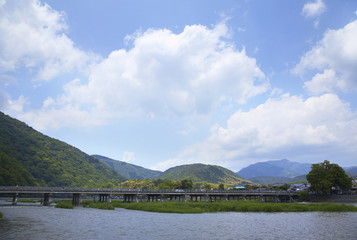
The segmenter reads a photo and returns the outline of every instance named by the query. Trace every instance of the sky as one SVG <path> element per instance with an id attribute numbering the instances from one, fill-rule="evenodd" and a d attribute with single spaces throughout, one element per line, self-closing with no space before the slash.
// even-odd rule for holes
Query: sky
<path id="1" fill-rule="evenodd" d="M 163 171 L 173 166 L 195 163 L 220 165 L 235 171 L 257 162 L 282 159 L 305 163 L 318 163 L 327 160 L 345 167 L 357 165 L 357 0 L 317 0 L 297 1 L 275 0 L 270 1 L 244 0 L 209 1 L 203 0 L 154 0 L 150 1 L 128 0 L 77 1 L 35 0 L 0 0 L 0 111 L 27 124 L 42 133 L 70 144 L 89 154 L 97 154 L 152 169 Z"/>

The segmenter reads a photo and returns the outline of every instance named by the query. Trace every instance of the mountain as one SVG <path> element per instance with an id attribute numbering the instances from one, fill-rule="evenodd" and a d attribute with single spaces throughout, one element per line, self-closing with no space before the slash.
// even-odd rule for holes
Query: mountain
<path id="1" fill-rule="evenodd" d="M 311 169 L 311 164 L 294 162 L 290 161 L 286 159 L 280 160 L 274 160 L 265 162 L 261 162 L 249 165 L 249 166 L 240 170 L 240 171 L 236 173 L 245 178 L 250 179 L 256 177 L 260 177 L 264 176 L 269 177 L 283 177 L 292 178 L 309 173 Z"/>
<path id="2" fill-rule="evenodd" d="M 63 142 L 44 135 L 25 124 L 0 112 L 0 185 L 47 186 L 93 187 L 111 183 L 117 183 L 125 180 L 125 178 L 113 170 L 97 159 L 86 154 L 78 149 Z"/>
<path id="3" fill-rule="evenodd" d="M 111 159 L 104 156 L 96 155 L 91 155 L 94 157 L 98 159 L 104 163 L 112 169 L 121 175 L 131 180 L 134 179 L 154 179 L 158 177 L 158 176 L 163 173 L 159 171 L 156 171 L 144 168 L 143 167 L 127 163 L 122 161 L 116 160 Z"/>
<path id="4" fill-rule="evenodd" d="M 203 182 L 205 181 L 209 183 L 213 183 L 236 184 L 240 184 L 251 183 L 251 181 L 244 179 L 235 173 L 225 168 L 218 166 L 213 165 L 197 164 L 190 164 L 188 165 L 184 165 L 173 167 L 165 171 L 159 178 L 163 179 L 176 180 L 191 180 L 195 182 Z"/>
<path id="5" fill-rule="evenodd" d="M 264 185 L 279 183 L 291 183 L 298 182 L 306 180 L 306 175 L 301 175 L 293 178 L 283 177 L 275 177 L 265 176 L 257 177 L 253 177 L 248 180 L 250 180 L 256 183 L 258 183 Z"/>
<path id="6" fill-rule="evenodd" d="M 354 167 L 348 167 L 344 168 L 344 169 L 349 176 L 352 177 L 356 178 L 357 176 L 357 166 L 352 166 Z"/>

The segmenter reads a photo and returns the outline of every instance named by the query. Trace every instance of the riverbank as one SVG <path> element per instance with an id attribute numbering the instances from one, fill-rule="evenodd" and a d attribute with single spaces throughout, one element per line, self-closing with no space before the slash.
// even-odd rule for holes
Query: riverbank
<path id="1" fill-rule="evenodd" d="M 246 201 L 224 201 L 220 202 L 145 202 L 133 203 L 115 202 L 111 203 L 116 207 L 133 210 L 137 210 L 153 212 L 170 213 L 203 213 L 226 212 L 357 212 L 357 207 L 355 206 L 341 204 L 327 203 L 316 203 L 312 204 L 308 203 L 262 203 Z"/>

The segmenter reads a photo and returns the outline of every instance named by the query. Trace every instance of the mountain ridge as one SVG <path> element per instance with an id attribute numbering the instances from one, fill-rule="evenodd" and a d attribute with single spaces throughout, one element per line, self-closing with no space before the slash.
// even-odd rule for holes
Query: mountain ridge
<path id="1" fill-rule="evenodd" d="M 211 165 L 199 163 L 189 164 L 177 166 L 168 169 L 161 174 L 158 178 L 173 180 L 185 180 L 185 179 L 194 181 L 199 182 L 205 181 L 211 183 L 219 183 L 235 185 L 240 184 L 253 183 L 248 180 L 243 178 L 237 174 L 230 170 L 220 166 L 215 165 Z"/>
<path id="2" fill-rule="evenodd" d="M 249 179 L 255 177 L 263 177 L 261 176 L 270 177 L 283 177 L 292 178 L 296 177 L 300 175 L 307 174 L 311 168 L 311 164 L 307 163 L 303 163 L 293 162 L 289 160 L 285 159 L 279 160 L 272 160 L 264 162 L 260 162 L 252 164 L 242 169 L 236 173 L 241 176 Z"/>
<path id="3" fill-rule="evenodd" d="M 98 159 L 108 166 L 109 167 L 121 175 L 131 180 L 136 179 L 154 179 L 163 173 L 160 171 L 151 170 L 140 166 L 113 159 L 100 155 L 90 155 Z"/>

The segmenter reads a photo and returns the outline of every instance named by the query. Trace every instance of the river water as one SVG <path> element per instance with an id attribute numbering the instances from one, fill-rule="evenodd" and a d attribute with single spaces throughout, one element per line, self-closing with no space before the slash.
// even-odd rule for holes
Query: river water
<path id="1" fill-rule="evenodd" d="M 0 221 L 0 239 L 110 239 L 208 239 L 319 239 L 323 240 L 334 239 L 357 239 L 357 213 L 324 213 L 318 212 L 296 213 L 218 213 L 192 214 L 173 214 L 155 213 L 121 209 L 109 210 L 103 210 L 87 208 L 62 209 L 40 206 L 6 206 L 0 207 L 3 217 Z"/>

